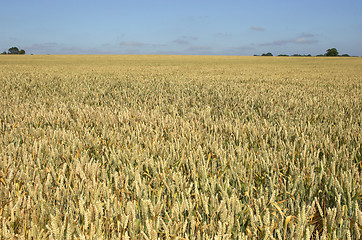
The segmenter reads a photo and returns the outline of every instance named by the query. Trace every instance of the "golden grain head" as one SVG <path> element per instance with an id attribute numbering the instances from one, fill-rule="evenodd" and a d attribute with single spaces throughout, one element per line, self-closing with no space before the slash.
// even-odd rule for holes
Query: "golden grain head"
<path id="1" fill-rule="evenodd" d="M 360 239 L 362 230 L 361 198 L 362 192 L 362 125 L 362 60 L 358 58 L 282 58 L 201 56 L 20 56 L 16 58 L 0 56 L 0 239 L 222 239 L 306 239 L 323 237 L 327 239 Z"/>

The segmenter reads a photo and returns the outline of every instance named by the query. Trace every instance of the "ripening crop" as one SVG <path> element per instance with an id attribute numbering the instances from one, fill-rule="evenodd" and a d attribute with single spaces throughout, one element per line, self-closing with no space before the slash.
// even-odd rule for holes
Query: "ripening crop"
<path id="1" fill-rule="evenodd" d="M 358 58 L 179 56 L 0 56 L 0 239 L 362 239 L 362 233 L 362 96 L 362 59 Z"/>

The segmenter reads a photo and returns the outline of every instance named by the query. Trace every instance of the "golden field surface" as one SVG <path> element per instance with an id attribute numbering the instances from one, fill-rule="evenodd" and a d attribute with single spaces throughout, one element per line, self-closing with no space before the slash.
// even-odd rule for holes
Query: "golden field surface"
<path id="1" fill-rule="evenodd" d="M 362 233 L 362 156 L 362 58 L 177 56 L 0 56 L 0 239 L 320 239 L 361 239 Z"/>

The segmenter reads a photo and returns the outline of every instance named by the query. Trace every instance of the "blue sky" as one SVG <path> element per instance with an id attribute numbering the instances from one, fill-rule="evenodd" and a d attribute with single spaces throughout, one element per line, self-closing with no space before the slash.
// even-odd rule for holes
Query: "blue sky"
<path id="1" fill-rule="evenodd" d="M 14 46 L 25 49 L 27 53 L 40 54 L 177 54 L 206 55 L 250 55 L 271 52 L 275 55 L 280 54 L 323 54 L 329 48 L 335 47 L 341 53 L 362 56 L 362 0 L 247 0 L 243 1 L 229 0 L 135 0 L 131 1 L 101 0 L 0 0 L 0 52 Z"/>

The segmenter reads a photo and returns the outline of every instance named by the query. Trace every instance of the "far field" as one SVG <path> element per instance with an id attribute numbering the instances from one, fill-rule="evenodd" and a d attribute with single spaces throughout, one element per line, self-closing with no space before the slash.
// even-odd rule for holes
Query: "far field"
<path id="1" fill-rule="evenodd" d="M 158 239 L 307 239 L 323 237 L 327 239 L 362 239 L 362 58 L 178 56 L 35 56 L 0 56 L 0 239 Z"/>

